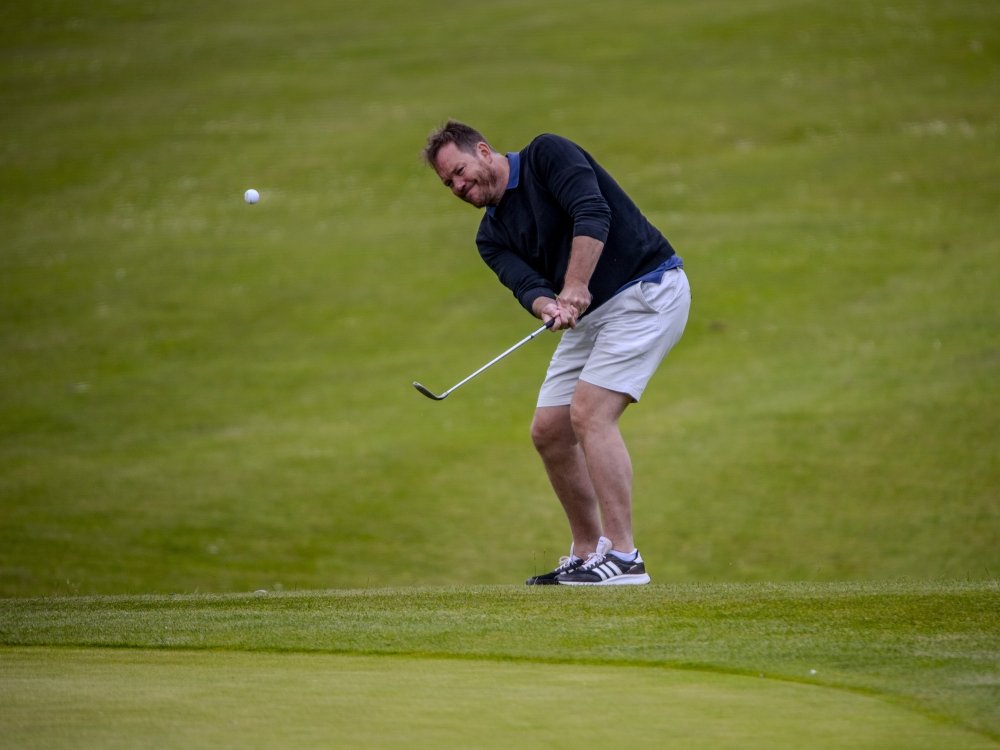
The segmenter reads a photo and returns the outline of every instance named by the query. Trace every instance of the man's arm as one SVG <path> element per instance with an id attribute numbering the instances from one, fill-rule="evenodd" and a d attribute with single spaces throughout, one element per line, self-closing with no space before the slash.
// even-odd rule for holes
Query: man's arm
<path id="1" fill-rule="evenodd" d="M 589 284 L 603 250 L 610 227 L 611 214 L 610 208 L 600 190 L 596 175 L 582 150 L 567 139 L 546 134 L 535 140 L 536 154 L 541 177 L 561 207 L 572 220 L 574 230 L 568 263 L 561 289 L 555 299 L 542 305 L 542 318 L 559 317 L 553 329 L 572 328 L 591 305 L 592 299 Z M 534 310 L 537 315 L 540 310 L 535 306 Z"/>
<path id="2" fill-rule="evenodd" d="M 578 236 L 573 239 L 570 261 L 562 290 L 556 298 L 542 296 L 535 299 L 532 305 L 532 313 L 545 321 L 555 318 L 556 322 L 551 329 L 556 330 L 575 327 L 578 320 L 588 308 L 592 298 L 589 288 L 589 282 L 603 249 L 604 243 L 586 236 Z"/>
<path id="3" fill-rule="evenodd" d="M 565 277 L 563 287 L 557 298 L 560 310 L 568 327 L 575 327 L 578 318 L 584 314 L 590 305 L 592 298 L 589 288 L 590 280 L 604 247 L 604 243 L 594 238 L 580 235 L 573 238 L 570 260 Z"/>
<path id="4" fill-rule="evenodd" d="M 487 239 L 480 233 L 476 240 L 481 257 L 497 276 L 500 282 L 510 290 L 524 308 L 536 315 L 540 315 L 535 303 L 541 298 L 553 299 L 555 291 L 547 281 L 514 252 Z"/>

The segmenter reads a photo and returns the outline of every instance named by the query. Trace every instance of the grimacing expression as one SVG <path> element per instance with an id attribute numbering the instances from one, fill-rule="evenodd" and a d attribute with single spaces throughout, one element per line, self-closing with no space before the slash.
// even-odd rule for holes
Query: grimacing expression
<path id="1" fill-rule="evenodd" d="M 503 192 L 497 167 L 491 151 L 485 143 L 479 143 L 474 154 L 462 151 L 451 142 L 441 148 L 435 161 L 435 169 L 443 184 L 452 191 L 454 195 L 480 209 L 498 203 Z"/>

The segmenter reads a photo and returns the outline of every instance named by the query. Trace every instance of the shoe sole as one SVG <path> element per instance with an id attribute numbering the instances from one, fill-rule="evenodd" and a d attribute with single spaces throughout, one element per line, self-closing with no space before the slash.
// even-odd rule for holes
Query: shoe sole
<path id="1" fill-rule="evenodd" d="M 626 574 L 617 576 L 600 581 L 576 581 L 558 580 L 559 585 L 580 586 L 597 586 L 620 585 L 642 585 L 650 583 L 650 576 L 647 574 L 640 574 L 630 575 Z"/>

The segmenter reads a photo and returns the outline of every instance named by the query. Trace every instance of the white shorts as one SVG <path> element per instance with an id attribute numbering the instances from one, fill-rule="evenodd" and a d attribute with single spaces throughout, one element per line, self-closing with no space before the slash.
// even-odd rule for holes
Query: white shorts
<path id="1" fill-rule="evenodd" d="M 570 405 L 578 380 L 630 396 L 637 402 L 656 369 L 680 338 L 687 322 L 691 300 L 690 286 L 682 268 L 665 271 L 661 283 L 641 282 L 627 288 L 580 321 L 575 328 L 564 331 L 550 363 L 538 396 L 537 407 Z"/>

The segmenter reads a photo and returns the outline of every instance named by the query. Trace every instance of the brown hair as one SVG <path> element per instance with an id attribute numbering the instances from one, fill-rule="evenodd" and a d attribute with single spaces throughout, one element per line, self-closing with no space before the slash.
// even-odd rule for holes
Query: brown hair
<path id="1" fill-rule="evenodd" d="M 425 162 L 433 168 L 436 164 L 436 159 L 439 152 L 446 144 L 453 143 L 461 151 L 474 154 L 476 145 L 481 142 L 487 142 L 484 136 L 479 131 L 464 123 L 454 120 L 448 120 L 445 124 L 430 134 L 422 153 Z"/>

